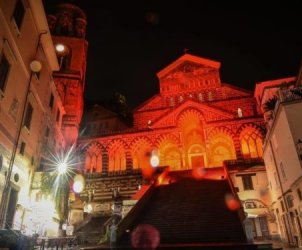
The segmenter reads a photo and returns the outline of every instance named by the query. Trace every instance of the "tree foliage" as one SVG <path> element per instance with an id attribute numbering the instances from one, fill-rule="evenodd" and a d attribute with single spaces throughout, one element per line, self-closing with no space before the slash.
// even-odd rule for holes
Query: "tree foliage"
<path id="1" fill-rule="evenodd" d="M 274 96 L 272 97 L 265 102 L 264 107 L 264 109 L 267 113 L 267 111 L 271 111 L 274 110 L 275 107 L 278 99 L 277 96 Z"/>
<path id="2" fill-rule="evenodd" d="M 60 225 L 66 220 L 68 213 L 68 205 L 69 189 L 69 185 L 70 177 L 67 176 L 69 175 L 60 175 L 55 171 L 51 172 L 45 172 L 42 174 L 41 185 L 41 192 L 46 195 L 50 195 L 55 204 L 55 208 L 59 218 L 60 224 Z"/>
<path id="3" fill-rule="evenodd" d="M 301 88 L 297 88 L 291 89 L 291 92 L 296 95 L 302 97 L 302 88 L 300 87 Z"/>

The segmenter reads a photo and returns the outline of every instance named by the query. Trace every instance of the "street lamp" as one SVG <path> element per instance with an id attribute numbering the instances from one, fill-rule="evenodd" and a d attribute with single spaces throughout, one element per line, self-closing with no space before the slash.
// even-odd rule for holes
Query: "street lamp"
<path id="1" fill-rule="evenodd" d="M 58 165 L 58 171 L 59 175 L 65 174 L 67 171 L 67 165 L 65 161 L 61 162 L 59 162 Z"/>
<path id="2" fill-rule="evenodd" d="M 60 69 L 61 70 L 63 63 L 64 57 L 68 55 L 69 54 L 69 50 L 68 47 L 61 43 L 59 43 L 55 45 L 55 49 L 57 53 L 59 59 L 59 63 Z"/>
<path id="3" fill-rule="evenodd" d="M 37 73 L 41 71 L 42 67 L 42 66 L 41 62 L 37 60 L 33 60 L 30 64 L 30 68 L 32 72 Z"/>
<path id="4" fill-rule="evenodd" d="M 57 44 L 55 47 L 56 51 L 60 53 L 64 52 L 65 50 L 65 45 L 61 44 Z"/>
<path id="5" fill-rule="evenodd" d="M 84 178 L 80 174 L 76 174 L 77 170 L 77 166 L 79 163 L 77 153 L 78 151 L 74 143 L 69 149 L 59 152 L 53 153 L 49 150 L 49 157 L 45 158 L 48 163 L 49 169 L 50 171 L 44 173 L 44 179 L 42 176 L 42 190 L 47 193 L 51 195 L 55 210 L 56 210 L 59 221 L 59 235 L 65 235 L 64 230 L 65 221 L 68 221 L 71 189 L 76 193 L 78 193 L 82 191 L 84 187 Z"/>

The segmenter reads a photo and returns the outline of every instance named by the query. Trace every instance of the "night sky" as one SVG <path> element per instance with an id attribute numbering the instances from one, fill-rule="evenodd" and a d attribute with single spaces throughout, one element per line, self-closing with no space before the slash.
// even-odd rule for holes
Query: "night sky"
<path id="1" fill-rule="evenodd" d="M 298 70 L 302 57 L 302 0 L 272 1 L 266 5 L 266 1 L 255 1 L 182 0 L 177 1 L 163 0 L 119 0 L 104 1 L 100 0 L 75 0 L 70 2 L 76 4 L 86 12 L 88 20 L 87 33 L 86 37 L 89 43 L 85 98 L 90 101 L 94 101 L 111 96 L 116 92 L 122 93 L 126 98 L 129 105 L 133 108 L 149 98 L 159 92 L 158 83 L 156 73 L 182 55 L 186 47 L 189 53 L 221 62 L 221 76 L 222 82 L 253 90 L 256 82 L 297 75 Z M 45 0 L 46 11 L 50 11 L 55 2 L 63 1 Z"/>

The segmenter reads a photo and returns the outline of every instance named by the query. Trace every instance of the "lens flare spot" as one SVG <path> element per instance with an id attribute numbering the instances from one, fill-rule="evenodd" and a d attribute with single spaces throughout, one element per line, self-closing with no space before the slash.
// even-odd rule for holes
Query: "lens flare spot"
<path id="1" fill-rule="evenodd" d="M 156 155 L 152 155 L 150 161 L 150 163 L 152 167 L 157 167 L 159 164 L 159 157 Z"/>
<path id="2" fill-rule="evenodd" d="M 197 179 L 201 179 L 205 177 L 206 173 L 206 171 L 204 167 L 199 167 L 192 169 L 192 172 L 193 178 Z"/>
<path id="3" fill-rule="evenodd" d="M 153 25 L 157 25 L 158 24 L 160 20 L 159 16 L 156 12 L 150 11 L 146 13 L 145 17 L 147 22 Z"/>
<path id="4" fill-rule="evenodd" d="M 151 177 L 153 174 L 155 170 L 154 168 L 150 166 L 151 167 L 145 167 L 142 169 L 142 173 L 145 178 L 151 178 Z"/>
<path id="5" fill-rule="evenodd" d="M 158 246 L 160 242 L 160 234 L 158 230 L 153 226 L 148 224 L 141 224 L 136 227 L 133 231 L 131 235 L 131 239 L 132 247 L 136 248 L 137 249 L 156 249 Z"/>
<path id="6" fill-rule="evenodd" d="M 225 199 L 226 206 L 227 206 L 229 210 L 234 211 L 238 210 L 240 207 L 240 202 L 236 197 L 235 198 L 233 194 L 226 194 Z"/>
<path id="7" fill-rule="evenodd" d="M 84 187 L 82 182 L 78 181 L 75 181 L 73 184 L 73 190 L 75 193 L 79 193 L 83 191 Z"/>

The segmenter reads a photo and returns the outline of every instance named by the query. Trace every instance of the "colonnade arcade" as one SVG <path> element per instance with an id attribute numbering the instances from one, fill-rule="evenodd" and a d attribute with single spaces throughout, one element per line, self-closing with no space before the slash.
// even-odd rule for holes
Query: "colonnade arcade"
<path id="1" fill-rule="evenodd" d="M 235 125 L 226 123 L 223 126 L 221 122 L 217 125 L 207 123 L 204 118 L 201 112 L 196 109 L 187 109 L 180 113 L 176 118 L 175 127 L 163 130 L 157 129 L 129 134 L 126 133 L 109 137 L 98 138 L 94 141 L 90 140 L 88 145 L 84 148 L 85 160 L 85 172 L 116 172 L 140 168 L 144 169 L 150 167 L 150 159 L 152 151 L 157 153 L 159 157 L 161 166 L 169 166 L 173 170 L 180 170 L 189 169 L 197 167 L 213 167 L 222 166 L 224 160 L 251 158 L 258 158 L 262 156 L 262 146 L 264 135 L 263 130 L 254 123 L 248 123 L 239 120 Z"/>

